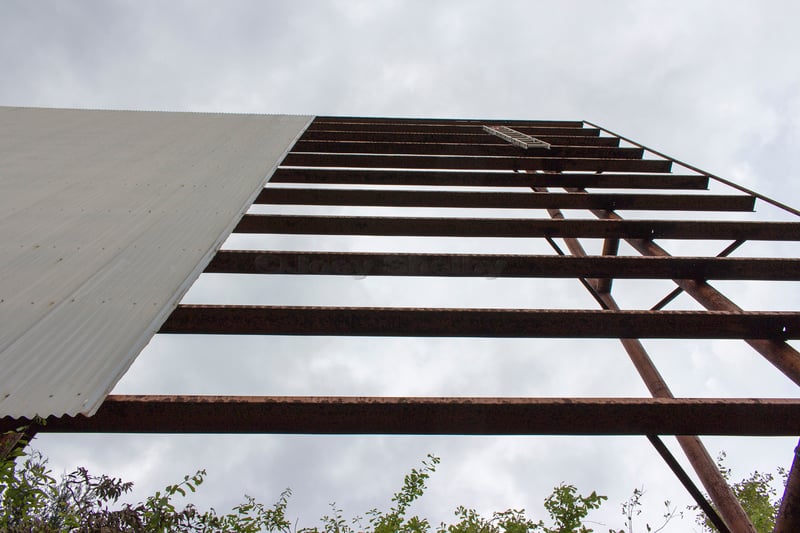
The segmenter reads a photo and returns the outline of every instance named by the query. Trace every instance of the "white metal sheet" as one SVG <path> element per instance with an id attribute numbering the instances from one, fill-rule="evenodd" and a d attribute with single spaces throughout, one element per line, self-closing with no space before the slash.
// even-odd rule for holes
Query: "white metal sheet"
<path id="1" fill-rule="evenodd" d="M 26 417 L 92 414 L 147 343 L 220 246 L 288 150 L 314 117 L 305 116 L 216 114 L 14 108 L 0 107 L 0 416 Z"/>

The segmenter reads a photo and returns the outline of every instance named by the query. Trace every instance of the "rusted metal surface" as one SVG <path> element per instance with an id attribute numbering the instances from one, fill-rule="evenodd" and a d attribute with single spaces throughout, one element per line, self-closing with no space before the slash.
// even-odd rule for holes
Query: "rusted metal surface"
<path id="1" fill-rule="evenodd" d="M 292 148 L 292 153 L 303 153 L 308 152 L 346 154 L 382 154 L 425 155 L 492 156 L 519 157 L 527 154 L 522 148 L 507 143 L 503 144 L 425 143 L 375 142 L 330 141 L 314 141 L 300 140 Z M 588 146 L 553 146 L 548 150 L 535 151 L 535 157 L 560 158 L 608 158 L 641 159 L 644 150 L 637 148 L 600 147 Z M 527 155 L 534 156 L 534 151 Z"/>
<path id="2" fill-rule="evenodd" d="M 677 435 L 676 438 L 684 453 L 726 522 L 735 533 L 755 533 L 755 529 L 740 503 L 700 439 L 695 435 Z M 673 398 L 672 393 L 641 342 L 635 338 L 619 338 L 622 344 L 648 389 L 654 397 L 665 398 Z M 648 436 L 650 440 L 673 471 L 684 484 L 713 523 L 722 522 L 714 510 L 710 508 L 660 440 L 654 436 Z M 619 311 L 620 307 L 610 293 L 611 279 L 600 278 L 588 281 L 582 279 L 583 284 L 604 309 L 612 311 Z M 565 242 L 573 255 L 584 259 L 587 255 L 581 243 L 576 238 L 566 238 Z M 603 249 L 603 255 L 617 255 L 619 244 L 619 240 L 606 238 Z M 564 220 L 564 215 L 560 210 L 551 209 L 547 211 L 553 219 Z M 735 249 L 735 243 L 724 250 L 723 255 Z M 720 531 L 728 531 L 723 522 L 720 526 Z M 535 190 L 544 192 L 546 189 L 537 188 Z"/>
<path id="3" fill-rule="evenodd" d="M 396 170 L 320 169 L 279 168 L 271 178 L 270 183 L 307 183 L 330 184 L 387 185 L 511 187 L 555 186 L 562 187 L 597 188 L 670 189 L 702 190 L 708 188 L 708 178 L 699 175 L 647 174 L 597 174 L 589 173 L 545 174 L 535 174 L 500 172 L 455 172 L 433 171 Z"/>
<path id="4" fill-rule="evenodd" d="M 324 189 L 308 189 L 268 187 L 261 192 L 254 203 L 259 204 L 326 205 L 413 207 L 495 208 L 516 209 L 553 208 L 576 209 L 716 211 L 752 211 L 754 203 L 754 197 L 739 195 L 683 195 L 603 193 L 584 194 L 566 193 L 539 193 L 467 192 L 439 191 Z"/>
<path id="5" fill-rule="evenodd" d="M 656 310 L 664 308 L 668 304 L 680 295 L 683 291 L 682 287 L 677 287 L 651 308 L 651 310 Z M 714 257 L 720 258 L 728 256 L 747 241 L 742 240 L 736 240 Z M 699 278 L 695 276 L 679 276 L 679 277 L 695 279 L 711 279 L 706 277 Z"/>
<path id="6" fill-rule="evenodd" d="M 753 526 L 727 482 L 721 474 L 715 462 L 698 436 L 688 435 L 676 435 L 677 441 L 698 477 L 725 520 L 735 532 L 754 533 Z M 620 338 L 621 343 L 648 389 L 654 398 L 673 398 L 674 396 L 641 342 L 633 338 Z M 620 309 L 610 293 L 600 294 L 607 307 L 613 310 Z M 706 513 L 710 518 L 714 515 Z"/>
<path id="7" fill-rule="evenodd" d="M 784 341 L 775 339 L 746 339 L 746 342 L 795 383 L 800 386 L 800 353 Z M 706 308 L 714 310 L 720 309 L 729 312 L 744 312 L 743 310 L 725 297 L 705 281 L 699 281 L 682 279 L 676 279 L 675 282 L 688 294 Z"/>
<path id="8" fill-rule="evenodd" d="M 664 308 L 682 293 L 684 289 L 677 287 L 668 294 L 649 309 L 654 310 L 659 310 Z"/>
<path id="9" fill-rule="evenodd" d="M 694 468 L 709 495 L 719 511 L 729 529 L 735 533 L 756 533 L 756 530 L 733 491 L 719 471 L 717 466 L 697 435 L 675 435 L 687 458 Z"/>
<path id="10" fill-rule="evenodd" d="M 285 166 L 370 168 L 481 170 L 539 170 L 553 172 L 580 171 L 666 173 L 670 172 L 671 162 L 666 160 L 563 158 L 533 157 L 465 156 L 397 155 L 308 153 L 289 153 L 281 163 Z"/>
<path id="11" fill-rule="evenodd" d="M 684 487 L 690 494 L 697 504 L 703 511 L 708 519 L 717 529 L 721 533 L 728 533 L 730 531 L 715 509 L 711 506 L 697 487 L 665 445 L 657 436 L 652 435 L 648 435 L 647 438 Z"/>
<path id="12" fill-rule="evenodd" d="M 563 220 L 508 218 L 487 219 L 469 218 L 377 217 L 306 216 L 301 215 L 245 215 L 234 231 L 241 233 L 271 233 L 294 234 L 414 236 L 493 237 L 531 238 L 548 236 L 555 237 L 650 239 L 662 238 L 681 239 L 738 239 L 788 241 L 800 239 L 800 223 L 780 222 L 689 221 L 667 220 L 609 220 L 575 219 Z"/>
<path id="13" fill-rule="evenodd" d="M 800 314 L 787 312 L 658 311 L 531 310 L 509 309 L 471 309 L 258 306 L 180 305 L 162 326 L 160 333 L 387 336 L 482 337 L 531 338 L 535 337 L 602 338 L 685 338 L 800 339 Z"/>
<path id="14" fill-rule="evenodd" d="M 325 124 L 339 124 L 343 123 L 354 124 L 388 124 L 401 125 L 410 124 L 480 126 L 487 123 L 487 119 L 464 119 L 442 118 L 415 118 L 401 117 L 397 118 L 377 117 L 353 117 L 331 116 L 317 116 L 314 121 L 317 126 Z M 543 120 L 502 120 L 504 124 L 533 127 L 583 128 L 583 121 Z"/>
<path id="15" fill-rule="evenodd" d="M 309 130 L 378 132 L 419 133 L 475 133 L 489 136 L 482 131 L 482 125 L 487 123 L 459 124 L 448 124 L 444 123 L 432 124 L 396 123 L 368 123 L 350 122 L 328 123 L 315 121 L 309 126 Z M 514 125 L 514 129 L 530 135 L 599 136 L 600 130 L 596 128 L 538 126 Z"/>
<path id="16" fill-rule="evenodd" d="M 603 256 L 616 256 L 618 252 L 620 240 L 616 237 L 611 239 L 605 239 L 604 241 L 602 253 Z M 603 278 L 597 278 L 596 285 L 598 292 L 603 293 L 610 293 L 611 291 L 613 281 L 613 277 L 605 277 Z"/>
<path id="17" fill-rule="evenodd" d="M 489 145 L 496 146 L 506 144 L 503 140 L 496 138 L 487 138 L 484 133 L 431 133 L 409 132 L 404 133 L 392 132 L 369 132 L 317 130 L 315 131 L 306 131 L 300 139 L 306 141 L 339 141 L 362 142 L 390 142 L 413 143 L 455 143 Z M 575 136 L 561 135 L 538 135 L 540 139 L 557 146 L 600 146 L 615 147 L 619 145 L 619 139 L 614 137 Z"/>
<path id="18" fill-rule="evenodd" d="M 794 208 L 765 195 L 759 193 L 734 182 L 713 174 L 707 172 L 692 165 L 671 157 L 663 153 L 650 148 L 625 137 L 620 136 L 604 128 L 600 128 L 602 131 L 610 134 L 629 143 L 642 148 L 655 155 L 668 160 L 699 173 L 707 176 L 716 181 L 738 190 L 744 192 L 796 216 L 800 216 L 800 210 Z M 599 127 L 587 121 L 583 122 L 594 127 Z"/>
<path id="19" fill-rule="evenodd" d="M 800 353 L 784 341 L 774 339 L 746 339 L 747 343 L 797 385 L 800 385 Z M 710 310 L 718 310 L 735 313 L 745 313 L 742 309 L 705 281 L 689 279 L 673 279 L 675 283 L 699 303 Z M 625 238 L 627 242 L 642 255 L 664 257 L 672 257 L 669 253 L 652 241 L 633 238 Z M 594 214 L 600 218 L 622 221 L 622 217 L 615 213 L 592 210 Z M 794 314 L 800 317 L 800 312 Z"/>
<path id="20" fill-rule="evenodd" d="M 110 397 L 94 418 L 51 418 L 46 431 L 430 434 L 514 435 L 521 434 L 646 434 L 696 499 L 700 495 L 655 434 L 674 434 L 726 522 L 718 524 L 722 531 L 753 532 L 752 527 L 696 434 L 793 435 L 800 433 L 800 400 L 675 399 L 638 338 L 743 338 L 800 385 L 800 355 L 784 340 L 800 338 L 800 313 L 744 312 L 704 281 L 710 279 L 800 280 L 800 259 L 671 258 L 653 239 L 800 240 L 800 223 L 668 220 L 622 220 L 614 210 L 747 211 L 761 195 L 734 185 L 751 196 L 610 194 L 587 194 L 584 188 L 647 189 L 706 189 L 710 178 L 730 183 L 686 164 L 699 175 L 669 175 L 673 159 L 643 160 L 647 147 L 619 148 L 620 136 L 600 137 L 602 128 L 574 121 L 502 121 L 509 127 L 552 144 L 552 150 L 531 154 L 484 133 L 481 127 L 497 121 L 433 119 L 391 119 L 356 117 L 317 117 L 270 180 L 275 183 L 566 188 L 569 193 L 516 193 L 266 188 L 256 202 L 265 204 L 510 209 L 547 209 L 554 220 L 528 219 L 337 217 L 246 214 L 235 230 L 247 233 L 475 237 L 544 237 L 561 253 L 553 238 L 562 237 L 573 256 L 221 251 L 205 272 L 313 275 L 487 277 L 577 277 L 604 310 L 443 309 L 180 305 L 163 325 L 161 333 L 212 334 L 619 338 L 655 399 L 387 398 L 318 398 L 147 396 Z M 711 311 L 621 311 L 611 292 L 613 278 L 671 279 Z M 578 237 L 605 239 L 602 256 L 587 256 Z M 560 209 L 589 209 L 602 220 L 564 219 Z M 646 257 L 617 257 L 619 239 L 625 239 Z M 797 530 L 797 507 L 790 509 L 783 531 Z M 797 504 L 797 494 L 785 497 Z"/>
<path id="21" fill-rule="evenodd" d="M 800 442 L 794 451 L 794 456 L 782 498 L 778 514 L 776 520 L 775 533 L 797 533 L 800 529 Z"/>
<path id="22" fill-rule="evenodd" d="M 302 397 L 180 396 L 117 396 L 111 395 L 92 418 L 82 417 L 48 418 L 46 428 L 50 432 L 259 433 L 322 434 L 527 435 L 633 435 L 640 434 L 791 435 L 800 433 L 800 399 L 656 399 L 624 398 L 480 398 Z M 13 422 L 2 418 L 2 426 Z"/>
<path id="23" fill-rule="evenodd" d="M 210 273 L 334 275 L 357 276 L 435 276 L 458 277 L 542 277 L 565 278 L 580 277 L 593 278 L 663 279 L 684 278 L 696 279 L 800 280 L 800 259 L 747 258 L 592 256 L 585 257 L 538 255 L 474 254 L 424 254 L 390 253 L 266 251 L 238 250 L 220 250 L 204 271 Z"/>

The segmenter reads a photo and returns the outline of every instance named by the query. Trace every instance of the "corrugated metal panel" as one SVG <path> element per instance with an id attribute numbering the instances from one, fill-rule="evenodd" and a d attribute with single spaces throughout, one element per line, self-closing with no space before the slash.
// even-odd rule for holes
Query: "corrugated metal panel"
<path id="1" fill-rule="evenodd" d="M 312 117 L 6 108 L 0 108 L 0 416 L 25 417 L 85 413 L 93 413 L 208 262 L 298 136 L 304 131 Z"/>

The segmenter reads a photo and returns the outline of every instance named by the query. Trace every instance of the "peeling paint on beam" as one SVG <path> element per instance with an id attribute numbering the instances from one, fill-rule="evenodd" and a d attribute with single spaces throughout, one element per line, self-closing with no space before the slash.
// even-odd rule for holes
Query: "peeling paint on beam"
<path id="1" fill-rule="evenodd" d="M 794 435 L 800 433 L 800 399 L 695 399 L 583 398 L 424 398 L 355 397 L 138 396 L 109 396 L 93 417 L 50 418 L 40 432 L 206 433 L 357 434 L 502 435 L 630 435 L 653 434 L 754 435 Z M 2 419 L 3 427 L 16 422 Z"/>

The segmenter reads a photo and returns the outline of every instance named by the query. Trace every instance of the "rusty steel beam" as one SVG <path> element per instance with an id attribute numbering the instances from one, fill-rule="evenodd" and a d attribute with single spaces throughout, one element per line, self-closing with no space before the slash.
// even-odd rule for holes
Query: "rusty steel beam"
<path id="1" fill-rule="evenodd" d="M 619 339 L 652 396 L 657 397 L 672 397 L 672 393 L 641 342 L 636 338 L 627 336 Z M 587 287 L 603 309 L 617 312 L 621 310 L 616 301 L 609 291 L 598 291 L 596 278 L 602 278 L 602 276 L 586 276 L 595 278 L 594 284 L 590 283 Z M 569 259 L 578 260 L 592 259 L 598 262 L 610 259 L 623 259 L 619 257 L 590 257 L 577 239 L 568 238 L 564 241 L 572 255 Z M 549 210 L 548 212 L 553 219 L 563 220 L 565 215 L 559 210 Z M 544 191 L 547 189 L 535 189 L 539 191 Z"/>
<path id="2" fill-rule="evenodd" d="M 314 125 L 348 123 L 373 124 L 418 124 L 441 125 L 476 125 L 481 126 L 485 124 L 502 124 L 510 126 L 576 128 L 583 128 L 583 121 L 541 120 L 503 120 L 499 121 L 491 119 L 461 119 L 439 118 L 410 118 L 364 117 L 318 116 L 314 119 Z"/>
<path id="3" fill-rule="evenodd" d="M 161 327 L 160 333 L 203 334 L 315 335 L 374 336 L 548 338 L 642 338 L 705 339 L 726 338 L 751 339 L 800 339 L 800 314 L 788 312 L 653 311 L 623 311 L 512 309 L 462 309 L 266 306 L 208 305 L 179 305 Z"/>
<path id="4" fill-rule="evenodd" d="M 514 238 L 561 237 L 648 239 L 664 238 L 681 239 L 769 240 L 780 241 L 800 240 L 800 223 L 778 222 L 689 221 L 673 220 L 605 220 L 583 219 L 556 220 L 532 218 L 528 219 L 516 218 L 508 219 L 393 217 L 362 217 L 283 215 L 245 215 L 233 231 L 241 233 L 263 233 L 341 235 L 429 236 L 450 237 L 503 237 Z"/>
<path id="5" fill-rule="evenodd" d="M 602 131 L 621 139 L 633 145 L 641 148 L 654 155 L 671 161 L 683 167 L 707 176 L 713 180 L 724 184 L 735 189 L 753 196 L 761 200 L 796 216 L 800 216 L 800 210 L 794 208 L 788 205 L 729 180 L 705 171 L 695 166 L 676 159 L 663 153 L 643 145 L 625 137 L 617 134 L 605 128 L 600 127 L 587 121 L 583 122 L 592 127 L 598 127 Z"/>
<path id="6" fill-rule="evenodd" d="M 700 433 L 676 435 L 676 440 L 730 529 L 736 533 L 755 533 L 752 523 L 725 479 L 721 474 L 715 462 L 698 436 Z M 651 394 L 657 398 L 674 398 L 672 393 L 639 339 L 633 338 L 619 338 L 623 346 Z M 600 297 L 610 310 L 620 310 L 611 293 L 599 293 Z"/>
<path id="7" fill-rule="evenodd" d="M 793 460 L 786 483 L 775 525 L 774 533 L 797 533 L 800 529 L 800 442 L 794 450 L 794 456 Z"/>
<path id="8" fill-rule="evenodd" d="M 268 187 L 261 191 L 254 203 L 259 204 L 316 205 L 421 207 L 532 209 L 542 208 L 589 209 L 714 211 L 752 211 L 755 199 L 749 196 L 739 195 L 687 195 L 599 193 L 587 194 L 565 193 L 514 193 L 390 190 L 318 189 L 308 189 Z"/>
<path id="9" fill-rule="evenodd" d="M 784 341 L 773 339 L 746 339 L 745 341 L 796 384 L 800 386 L 800 353 Z M 736 313 L 745 313 L 743 310 L 705 281 L 686 279 L 673 279 L 675 283 L 699 303 L 708 309 Z M 664 250 L 654 243 L 637 239 L 628 239 L 629 244 L 642 254 L 665 257 L 671 256 Z"/>
<path id="10" fill-rule="evenodd" d="M 706 500 L 706 496 L 700 491 L 675 457 L 669 450 L 662 440 L 657 435 L 648 435 L 647 438 L 670 469 L 675 475 L 703 512 L 719 533 L 731 533 L 728 527 L 711 504 Z"/>
<path id="11" fill-rule="evenodd" d="M 648 435 L 647 438 L 684 487 L 704 513 L 709 521 L 714 525 L 719 533 L 730 533 L 730 530 L 714 508 L 706 499 L 691 479 L 660 438 L 654 435 Z M 749 518 L 745 515 L 745 521 L 749 523 Z"/>
<path id="12" fill-rule="evenodd" d="M 663 308 L 680 295 L 684 290 L 680 287 L 676 287 L 676 288 L 654 305 L 650 310 L 657 310 Z M 736 240 L 719 253 L 714 257 L 727 257 L 747 241 L 742 240 Z M 705 280 L 709 278 L 701 278 Z"/>
<path id="13" fill-rule="evenodd" d="M 722 475 L 702 442 L 697 435 L 676 435 L 677 440 L 687 458 L 732 531 L 736 533 L 756 533 L 752 523 L 725 479 Z M 653 397 L 672 398 L 672 393 L 639 339 L 635 338 L 619 338 L 620 341 Z M 601 278 L 583 282 L 603 308 L 612 311 L 620 311 L 620 307 L 610 293 L 611 280 Z M 573 256 L 583 258 L 587 257 L 585 250 L 577 238 L 565 238 L 565 242 Z M 671 453 L 663 454 L 666 450 L 657 438 L 649 436 L 650 440 L 679 478 L 682 478 L 672 463 Z M 619 242 L 615 240 L 605 239 L 603 254 L 616 254 Z M 552 208 L 549 213 L 553 219 L 564 219 L 563 212 Z M 712 521 L 719 520 L 713 511 L 706 513 Z M 701 497 L 697 502 L 705 510 L 708 506 Z M 694 497 L 698 495 L 691 491 Z M 720 531 L 729 529 L 724 527 Z"/>
<path id="14" fill-rule="evenodd" d="M 448 124 L 376 123 L 329 123 L 313 121 L 307 129 L 311 131 L 343 131 L 417 133 L 483 133 L 482 128 L 483 124 L 492 125 L 502 123 L 502 121 L 490 121 L 478 124 Z M 517 130 L 527 134 L 536 135 L 589 136 L 599 136 L 600 130 L 596 128 L 539 126 L 511 125 Z"/>
<path id="15" fill-rule="evenodd" d="M 594 278 L 665 279 L 683 278 L 698 279 L 784 280 L 800 281 L 800 259 L 772 258 L 667 257 L 594 256 L 583 257 L 540 255 L 513 255 L 377 253 L 219 250 L 206 269 L 208 273 L 276 274 L 371 276 L 511 277 Z"/>
<path id="16" fill-rule="evenodd" d="M 617 237 L 610 239 L 605 239 L 603 244 L 602 255 L 605 256 L 616 256 L 618 253 L 620 241 Z M 603 293 L 610 293 L 613 282 L 613 277 L 596 278 L 596 287 L 598 292 Z"/>
<path id="17" fill-rule="evenodd" d="M 630 435 L 653 434 L 763 435 L 791 435 L 800 433 L 800 399 L 658 399 L 626 398 L 456 398 L 326 397 L 170 396 L 122 396 L 110 395 L 94 416 L 50 417 L 40 431 L 51 432 L 208 433 L 355 434 L 500 435 Z M 1 419 L 2 428 L 17 421 Z"/>
<path id="18" fill-rule="evenodd" d="M 310 183 L 325 184 L 459 186 L 500 187 L 522 187 L 547 186 L 595 188 L 672 189 L 702 190 L 708 188 L 708 177 L 696 175 L 648 174 L 597 174 L 589 173 L 555 174 L 534 174 L 503 172 L 462 172 L 395 170 L 365 170 L 278 168 L 270 180 L 271 183 Z"/>
<path id="19" fill-rule="evenodd" d="M 405 133 L 389 132 L 366 132 L 350 131 L 306 130 L 299 139 L 303 141 L 337 141 L 360 142 L 389 142 L 412 143 L 453 143 L 487 145 L 505 145 L 507 142 L 497 137 L 487 136 L 484 132 L 466 133 L 429 133 L 409 132 Z M 535 137 L 556 146 L 596 146 L 617 147 L 620 143 L 618 138 L 611 137 L 550 135 L 539 134 Z"/>
<path id="20" fill-rule="evenodd" d="M 517 157 L 477 156 L 387 155 L 363 154 L 341 154 L 289 153 L 280 165 L 303 167 L 320 167 L 397 169 L 466 170 L 540 170 L 552 172 L 583 171 L 603 172 L 607 171 L 657 173 L 669 173 L 671 168 L 671 161 L 662 160 L 622 159 L 555 158 L 521 155 Z M 520 150 L 524 155 L 528 152 Z M 527 151 L 534 154 L 539 152 Z"/>
<path id="21" fill-rule="evenodd" d="M 553 146 L 547 150 L 533 148 L 526 150 L 506 142 L 504 144 L 422 143 L 329 141 L 312 141 L 299 139 L 291 149 L 291 153 L 306 153 L 363 154 L 424 155 L 491 156 L 520 157 L 525 156 L 551 158 L 585 158 L 600 159 L 604 158 L 641 159 L 644 150 L 637 148 L 599 147 L 591 146 Z"/>
<path id="22" fill-rule="evenodd" d="M 775 339 L 744 339 L 747 343 L 797 385 L 800 385 L 800 353 L 783 340 Z M 742 309 L 705 281 L 689 279 L 672 279 L 676 284 L 699 303 L 710 310 L 738 313 L 745 313 Z M 631 238 L 626 238 L 627 242 L 640 253 L 645 256 L 672 257 L 668 252 L 650 240 Z M 591 210 L 597 217 L 606 220 L 623 221 L 622 217 L 615 213 L 609 211 Z"/>

